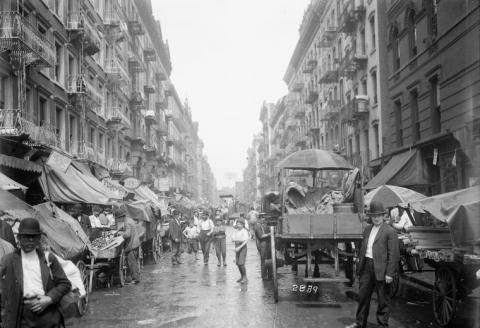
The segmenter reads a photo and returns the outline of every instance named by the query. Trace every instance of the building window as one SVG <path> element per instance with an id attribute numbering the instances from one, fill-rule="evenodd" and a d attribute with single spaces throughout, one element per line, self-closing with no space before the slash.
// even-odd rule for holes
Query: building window
<path id="1" fill-rule="evenodd" d="M 391 37 L 392 47 L 393 67 L 394 72 L 400 68 L 400 56 L 399 39 L 399 35 L 398 28 L 394 27 L 392 31 Z"/>
<path id="2" fill-rule="evenodd" d="M 394 102 L 395 117 L 396 133 L 396 143 L 397 147 L 401 147 L 403 144 L 403 140 L 402 119 L 402 111 L 401 104 L 400 100 L 398 100 Z"/>
<path id="3" fill-rule="evenodd" d="M 441 130 L 441 114 L 440 97 L 440 93 L 438 77 L 436 76 L 430 79 L 431 94 L 430 98 L 431 108 L 431 117 L 432 129 L 432 133 L 439 133 Z"/>
<path id="4" fill-rule="evenodd" d="M 412 90 L 410 93 L 410 101 L 411 115 L 412 137 L 414 142 L 420 140 L 420 125 L 419 121 L 418 104 L 418 94 L 417 90 Z"/>
<path id="5" fill-rule="evenodd" d="M 373 103 L 376 104 L 378 100 L 377 97 L 377 73 L 378 72 L 374 71 L 371 73 L 372 83 L 372 89 Z"/>
<path id="6" fill-rule="evenodd" d="M 362 79 L 362 83 L 361 81 L 363 95 L 367 95 L 368 94 L 367 91 L 367 82 L 365 78 L 363 81 Z"/>
<path id="7" fill-rule="evenodd" d="M 415 12 L 413 9 L 409 9 L 407 15 L 407 24 L 408 32 L 409 50 L 409 54 L 410 58 L 416 56 L 417 52 L 417 31 L 415 19 Z"/>
<path id="8" fill-rule="evenodd" d="M 437 36 L 437 23 L 438 5 L 438 1 L 440 0 L 427 0 L 426 7 L 428 19 L 428 32 L 430 36 L 435 37 Z"/>
<path id="9" fill-rule="evenodd" d="M 57 42 L 55 42 L 55 47 L 56 61 L 54 69 L 54 77 L 55 81 L 60 82 L 62 82 L 62 62 L 63 64 L 62 55 L 62 49 L 61 45 Z"/>
<path id="10" fill-rule="evenodd" d="M 370 19 L 369 21 L 370 25 L 371 33 L 371 37 L 372 51 L 376 49 L 376 41 L 375 24 L 375 16 L 373 15 Z"/>
<path id="11" fill-rule="evenodd" d="M 376 124 L 373 126 L 374 132 L 374 139 L 375 145 L 374 143 L 375 150 L 375 154 L 374 158 L 376 158 L 380 157 L 379 146 L 379 139 L 380 141 L 379 134 L 379 128 L 378 124 Z"/>
<path id="12" fill-rule="evenodd" d="M 366 54 L 366 44 L 365 33 L 365 29 L 363 28 L 360 32 L 360 53 L 357 54 L 364 55 Z"/>
<path id="13" fill-rule="evenodd" d="M 39 110 L 36 123 L 38 126 L 42 126 L 48 123 L 48 118 L 47 120 L 48 115 L 47 100 L 44 98 L 40 97 L 39 102 Z"/>
<path id="14" fill-rule="evenodd" d="M 7 79 L 6 77 L 0 76 L 0 108 L 5 108 L 5 91 Z"/>
<path id="15" fill-rule="evenodd" d="M 64 134 L 64 118 L 63 109 L 57 107 L 56 109 L 55 124 L 55 131 L 59 138 L 60 139 L 62 148 L 64 148 L 65 147 L 64 142 L 65 141 Z"/>

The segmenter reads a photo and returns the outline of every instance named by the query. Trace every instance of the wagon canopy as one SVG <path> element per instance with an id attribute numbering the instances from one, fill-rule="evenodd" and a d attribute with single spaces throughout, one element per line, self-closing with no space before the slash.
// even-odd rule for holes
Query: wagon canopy
<path id="1" fill-rule="evenodd" d="M 349 163 L 341 156 L 329 151 L 317 149 L 309 149 L 298 151 L 288 156 L 277 165 L 280 168 L 290 169 L 307 170 L 348 170 L 353 169 L 353 166 Z"/>
<path id="2" fill-rule="evenodd" d="M 437 195 L 420 200 L 410 204 L 415 211 L 422 213 L 428 212 L 435 218 L 448 224 L 451 232 L 453 242 L 456 247 L 480 242 L 480 186 L 475 186 L 469 188 L 447 193 Z"/>

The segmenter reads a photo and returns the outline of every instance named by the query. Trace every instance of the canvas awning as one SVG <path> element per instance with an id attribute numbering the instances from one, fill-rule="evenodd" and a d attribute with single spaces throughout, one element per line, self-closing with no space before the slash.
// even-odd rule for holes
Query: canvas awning
<path id="1" fill-rule="evenodd" d="M 123 199 L 120 195 L 110 190 L 99 181 L 92 176 L 88 176 L 83 174 L 78 170 L 74 166 L 70 165 L 65 172 L 59 170 L 46 165 L 44 165 L 44 172 L 39 179 L 42 189 L 47 198 L 54 202 L 65 203 L 76 203 L 99 204 L 107 205 L 113 201 Z"/>
<path id="2" fill-rule="evenodd" d="M 146 186 L 142 185 L 140 186 L 134 190 L 135 194 L 141 199 L 148 200 L 150 201 L 157 207 L 161 210 L 163 210 L 163 205 L 158 199 L 157 195 Z"/>
<path id="3" fill-rule="evenodd" d="M 25 191 L 29 188 L 13 180 L 4 174 L 0 172 L 0 188 L 4 190 L 15 190 L 22 189 L 20 190 Z"/>
<path id="4" fill-rule="evenodd" d="M 33 162 L 25 160 L 20 158 L 9 156 L 4 154 L 0 154 L 0 165 L 17 169 L 32 172 L 39 173 L 43 172 L 41 166 Z"/>
<path id="5" fill-rule="evenodd" d="M 369 181 L 365 187 L 365 189 L 373 189 L 383 185 L 408 186 L 428 184 L 427 174 L 423 171 L 425 170 L 419 150 L 413 150 L 400 153 L 393 156 L 387 164 L 373 179 Z"/>

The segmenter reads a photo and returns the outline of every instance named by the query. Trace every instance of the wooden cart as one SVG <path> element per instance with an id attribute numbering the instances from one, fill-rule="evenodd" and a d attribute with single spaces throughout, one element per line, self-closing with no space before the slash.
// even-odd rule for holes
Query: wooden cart
<path id="1" fill-rule="evenodd" d="M 98 250 L 92 249 L 90 257 L 90 263 L 87 267 L 89 270 L 89 284 L 88 282 L 89 291 L 91 292 L 93 288 L 93 277 L 96 271 L 108 272 L 109 286 L 114 286 L 117 282 L 120 286 L 124 287 L 128 269 L 124 247 L 124 241 L 122 237 L 116 237 L 110 244 L 103 248 Z"/>
<path id="2" fill-rule="evenodd" d="M 363 226 L 357 213 L 354 213 L 353 204 L 342 204 L 334 207 L 334 214 L 290 214 L 285 211 L 286 196 L 285 191 L 287 175 L 287 170 L 307 170 L 311 175 L 314 188 L 318 171 L 326 170 L 347 170 L 354 169 L 341 156 L 322 150 L 304 150 L 290 155 L 279 164 L 281 171 L 280 203 L 281 207 L 281 214 L 277 221 L 276 226 L 271 226 L 271 252 L 274 294 L 274 299 L 278 302 L 278 287 L 277 268 L 280 264 L 277 259 L 277 252 L 283 254 L 286 264 L 290 264 L 295 267 L 299 264 L 305 264 L 305 274 L 304 281 L 309 283 L 336 282 L 353 283 L 356 270 L 356 259 L 362 238 Z M 328 264 L 334 266 L 334 276 L 328 276 L 319 273 L 319 264 Z M 343 267 L 345 274 L 340 275 L 341 267 Z"/>

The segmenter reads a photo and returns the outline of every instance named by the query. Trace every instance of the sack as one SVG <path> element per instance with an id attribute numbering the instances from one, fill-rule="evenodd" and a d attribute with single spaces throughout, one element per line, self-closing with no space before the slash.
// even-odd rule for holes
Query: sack
<path id="1" fill-rule="evenodd" d="M 64 260 L 57 257 L 57 260 L 64 270 L 67 277 L 70 281 L 72 285 L 71 290 L 60 299 L 59 305 L 59 309 L 65 319 L 81 316 L 81 312 L 78 306 L 80 302 L 81 298 L 86 296 L 86 292 L 82 282 L 81 281 L 81 276 L 80 272 L 76 266 L 70 261 Z M 45 257 L 49 268 L 50 274 L 51 279 L 53 280 L 53 275 L 51 270 L 51 266 L 50 253 L 45 251 Z M 80 277 L 80 282 L 82 286 L 79 286 L 78 278 Z M 83 288 L 83 296 L 81 294 Z"/>

